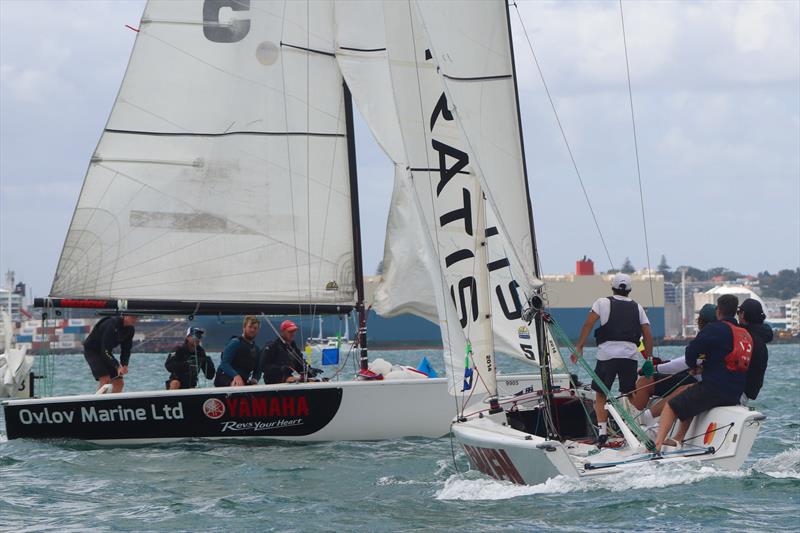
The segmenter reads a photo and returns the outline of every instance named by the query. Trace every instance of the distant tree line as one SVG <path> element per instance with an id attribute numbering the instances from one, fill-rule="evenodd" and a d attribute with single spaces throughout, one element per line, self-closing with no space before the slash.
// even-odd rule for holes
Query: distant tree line
<path id="1" fill-rule="evenodd" d="M 759 293 L 762 297 L 786 300 L 800 294 L 800 268 L 779 270 L 776 274 L 772 274 L 767 271 L 760 272 L 754 277 L 758 281 Z M 669 265 L 666 258 L 663 254 L 657 267 L 657 271 L 662 274 L 666 282 L 681 283 L 681 271 L 685 269 L 687 281 L 710 281 L 716 279 L 720 281 L 732 281 L 747 277 L 746 275 L 723 267 L 715 267 L 705 270 L 689 266 L 681 266 L 673 270 Z M 615 270 L 610 270 L 609 273 L 623 272 L 630 273 L 636 271 L 629 258 L 625 258 L 622 268 Z"/>

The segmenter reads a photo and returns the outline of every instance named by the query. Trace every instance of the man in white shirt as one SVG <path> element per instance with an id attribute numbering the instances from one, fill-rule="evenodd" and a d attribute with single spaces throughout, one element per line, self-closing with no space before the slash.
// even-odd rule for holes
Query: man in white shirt
<path id="1" fill-rule="evenodd" d="M 628 394 L 634 390 L 637 377 L 637 361 L 639 354 L 638 346 L 641 336 L 644 340 L 644 351 L 641 355 L 647 360 L 652 353 L 653 341 L 649 322 L 643 307 L 628 297 L 632 289 L 631 278 L 628 274 L 618 273 L 612 280 L 612 288 L 613 296 L 601 298 L 595 301 L 582 328 L 576 349 L 582 355 L 585 343 L 596 322 L 600 320 L 600 327 L 594 332 L 598 348 L 595 372 L 609 390 L 615 380 L 619 376 L 619 389 L 622 394 Z M 600 391 L 596 383 L 591 386 L 596 393 L 595 410 L 599 427 L 598 445 L 603 445 L 607 440 L 607 413 L 605 409 L 606 396 Z M 571 355 L 573 363 L 577 362 L 577 357 Z"/>

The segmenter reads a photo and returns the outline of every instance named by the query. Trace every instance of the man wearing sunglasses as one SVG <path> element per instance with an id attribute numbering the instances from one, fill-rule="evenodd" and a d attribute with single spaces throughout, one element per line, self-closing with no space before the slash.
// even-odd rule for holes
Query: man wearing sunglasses
<path id="1" fill-rule="evenodd" d="M 176 347 L 168 357 L 165 363 L 165 369 L 171 373 L 166 383 L 167 389 L 173 390 L 193 388 L 197 386 L 199 373 L 201 370 L 207 379 L 213 379 L 215 372 L 215 367 L 211 358 L 207 356 L 204 348 L 200 345 L 201 339 L 205 332 L 202 328 L 194 327 L 188 327 L 183 345 Z"/>

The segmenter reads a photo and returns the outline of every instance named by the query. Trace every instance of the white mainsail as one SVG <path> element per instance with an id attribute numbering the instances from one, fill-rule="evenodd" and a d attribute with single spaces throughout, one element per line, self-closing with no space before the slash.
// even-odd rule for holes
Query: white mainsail
<path id="1" fill-rule="evenodd" d="M 150 0 L 145 10 L 125 78 L 92 161 L 68 232 L 50 296 L 238 302 L 353 303 L 355 288 L 345 113 L 341 75 L 335 60 L 333 4 L 260 0 L 201 1 Z"/>

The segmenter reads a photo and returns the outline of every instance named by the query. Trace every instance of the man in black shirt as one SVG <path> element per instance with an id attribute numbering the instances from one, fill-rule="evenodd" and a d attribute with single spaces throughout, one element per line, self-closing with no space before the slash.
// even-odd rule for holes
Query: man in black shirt
<path id="1" fill-rule="evenodd" d="M 283 383 L 291 383 L 296 381 L 292 373 L 305 374 L 307 367 L 302 353 L 294 342 L 295 334 L 298 328 L 296 324 L 288 319 L 281 323 L 280 330 L 280 336 L 267 346 L 261 356 L 259 366 L 264 376 L 264 382 L 268 384 Z"/>
<path id="2" fill-rule="evenodd" d="M 755 400 L 761 390 L 768 362 L 768 349 L 766 345 L 773 339 L 773 332 L 770 326 L 764 323 L 766 317 L 760 302 L 749 297 L 743 301 L 737 311 L 737 318 L 742 326 L 750 333 L 753 341 L 753 350 L 749 367 L 747 371 L 745 389 L 742 403 L 746 403 L 746 399 Z"/>
<path id="3" fill-rule="evenodd" d="M 93 375 L 100 385 L 99 389 L 110 383 L 114 393 L 121 392 L 124 387 L 124 375 L 127 374 L 137 317 L 130 315 L 104 317 L 98 322 L 84 341 L 84 356 L 91 369 Z M 119 362 L 113 355 L 113 350 L 116 346 L 120 346 L 120 358 Z"/>
<path id="4" fill-rule="evenodd" d="M 207 355 L 200 343 L 202 337 L 205 332 L 202 328 L 191 327 L 187 330 L 184 343 L 174 349 L 165 362 L 165 368 L 171 373 L 166 383 L 168 389 L 172 390 L 193 388 L 197 386 L 199 371 L 203 372 L 207 379 L 213 379 L 215 371 L 215 367 L 211 359 Z"/>

